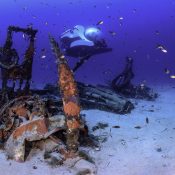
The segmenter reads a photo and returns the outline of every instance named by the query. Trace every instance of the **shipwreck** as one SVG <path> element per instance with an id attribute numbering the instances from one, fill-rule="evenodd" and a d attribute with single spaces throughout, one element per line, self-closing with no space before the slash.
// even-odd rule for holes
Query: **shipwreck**
<path id="1" fill-rule="evenodd" d="M 23 162 L 26 159 L 28 147 L 34 142 L 48 139 L 54 141 L 57 145 L 57 151 L 62 155 L 62 159 L 64 160 L 69 157 L 73 157 L 77 155 L 80 142 L 84 141 L 89 137 L 88 133 L 88 129 L 81 115 L 81 110 L 90 109 L 97 109 L 112 112 L 118 114 L 125 114 L 130 112 L 135 106 L 128 100 L 109 88 L 104 86 L 97 86 L 85 84 L 78 82 L 74 79 L 74 75 L 60 49 L 58 44 L 52 36 L 49 36 L 49 40 L 51 44 L 52 50 L 55 55 L 58 69 L 58 81 L 57 86 L 47 84 L 44 89 L 40 90 L 30 88 L 30 82 L 32 78 L 32 70 L 35 48 L 35 37 L 37 33 L 37 30 L 30 28 L 22 28 L 13 26 L 9 26 L 7 33 L 7 38 L 4 46 L 0 48 L 0 64 L 2 79 L 2 86 L 0 90 L 0 142 L 1 146 L 6 152 L 8 157 L 17 161 Z M 29 36 L 29 45 L 26 51 L 23 62 L 20 64 L 18 63 L 19 57 L 17 51 L 12 46 L 13 42 L 12 33 L 15 32 L 22 32 Z M 9 88 L 8 83 L 9 79 L 13 81 L 13 86 Z M 19 87 L 15 91 L 16 82 L 19 81 Z"/>

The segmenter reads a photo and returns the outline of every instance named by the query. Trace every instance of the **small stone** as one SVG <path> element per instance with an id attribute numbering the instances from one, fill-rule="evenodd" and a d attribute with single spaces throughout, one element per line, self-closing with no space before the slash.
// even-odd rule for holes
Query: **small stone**
<path id="1" fill-rule="evenodd" d="M 100 151 L 101 150 L 100 147 L 96 147 L 95 149 L 96 151 Z"/>
<path id="2" fill-rule="evenodd" d="M 141 126 L 136 126 L 133 128 L 140 129 L 141 129 Z"/>
<path id="3" fill-rule="evenodd" d="M 37 168 L 34 164 L 33 169 L 37 169 Z"/>
<path id="4" fill-rule="evenodd" d="M 156 151 L 158 152 L 162 152 L 161 146 L 160 148 L 157 148 Z"/>

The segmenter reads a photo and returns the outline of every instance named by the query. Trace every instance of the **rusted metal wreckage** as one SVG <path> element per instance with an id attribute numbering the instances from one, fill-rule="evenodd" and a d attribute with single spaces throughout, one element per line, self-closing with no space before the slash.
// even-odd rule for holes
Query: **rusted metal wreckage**
<path id="1" fill-rule="evenodd" d="M 5 44 L 0 51 L 0 64 L 2 75 L 2 84 L 0 110 L 0 142 L 5 149 L 8 157 L 20 161 L 24 161 L 26 157 L 26 143 L 40 140 L 50 138 L 60 145 L 58 151 L 66 157 L 75 156 L 77 152 L 79 144 L 80 132 L 84 135 L 88 136 L 87 130 L 80 116 L 81 105 L 83 109 L 99 108 L 103 110 L 120 113 L 125 113 L 130 112 L 133 107 L 132 103 L 117 95 L 110 90 L 103 87 L 98 87 L 86 85 L 80 83 L 77 85 L 72 72 L 68 65 L 64 55 L 60 51 L 58 44 L 53 37 L 49 36 L 50 42 L 58 64 L 58 75 L 59 79 L 58 83 L 58 87 L 48 86 L 45 89 L 36 91 L 30 89 L 30 82 L 32 75 L 32 67 L 34 52 L 35 51 L 34 46 L 35 36 L 38 31 L 31 28 L 25 29 L 11 26 L 8 29 L 7 39 Z M 12 48 L 12 32 L 22 32 L 30 36 L 30 43 L 25 55 L 23 63 L 19 66 L 18 61 L 18 55 L 15 49 Z M 66 132 L 66 147 L 58 136 L 60 132 Z M 20 80 L 20 84 L 17 91 L 14 90 L 16 80 Z M 14 81 L 13 87 L 8 87 L 7 82 L 9 79 Z M 24 79 L 25 83 L 24 89 L 21 89 Z"/>
<path id="2" fill-rule="evenodd" d="M 30 82 L 32 75 L 32 66 L 35 49 L 34 46 L 34 42 L 37 31 L 30 28 L 25 29 L 23 28 L 13 26 L 9 26 L 7 32 L 7 38 L 5 43 L 3 47 L 0 48 L 0 64 L 2 80 L 1 102 L 5 102 L 14 95 L 14 90 L 16 85 L 16 81 L 19 80 L 19 87 L 18 92 L 21 94 L 23 91 L 26 95 L 29 91 L 30 87 Z M 19 57 L 17 52 L 16 49 L 12 48 L 13 44 L 13 39 L 12 37 L 14 32 L 16 33 L 21 32 L 24 34 L 29 36 L 29 40 L 30 42 L 28 47 L 25 53 L 24 58 L 22 64 L 19 64 Z M 13 83 L 13 87 L 8 87 L 7 85 L 7 81 L 12 79 Z M 22 87 L 24 80 L 25 82 L 24 88 L 22 92 L 21 90 L 21 86 Z"/>

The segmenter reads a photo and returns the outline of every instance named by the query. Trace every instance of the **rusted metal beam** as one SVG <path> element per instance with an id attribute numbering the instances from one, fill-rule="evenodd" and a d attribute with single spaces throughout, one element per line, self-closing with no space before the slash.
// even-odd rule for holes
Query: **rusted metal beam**
<path id="1" fill-rule="evenodd" d="M 49 36 L 50 41 L 52 46 L 52 49 L 55 54 L 57 63 L 58 63 L 59 80 L 58 82 L 60 89 L 61 94 L 63 103 L 63 109 L 66 116 L 67 130 L 67 147 L 70 152 L 76 152 L 78 149 L 79 144 L 78 140 L 79 138 L 80 118 L 79 119 L 81 107 L 80 109 L 80 107 L 78 91 L 77 85 L 75 81 L 73 73 L 69 67 L 64 55 L 62 54 L 58 44 L 53 37 Z"/>
<path id="2" fill-rule="evenodd" d="M 24 89 L 26 94 L 29 90 L 30 86 L 30 82 L 32 75 L 32 68 L 34 53 L 35 49 L 34 44 L 35 36 L 37 32 L 38 31 L 31 28 L 22 28 L 14 26 L 9 26 L 8 28 L 7 37 L 6 41 L 3 47 L 0 48 L 0 65 L 2 77 L 2 88 L 4 92 L 4 97 L 6 97 L 8 93 L 7 81 L 9 80 L 13 80 L 13 87 L 11 88 L 14 92 L 15 85 L 15 81 L 19 79 L 20 83 L 19 89 L 20 91 L 24 80 L 26 80 L 25 87 Z M 29 46 L 26 51 L 22 64 L 18 64 L 19 58 L 18 54 L 15 48 L 12 48 L 13 43 L 13 39 L 12 37 L 13 32 L 21 32 L 29 36 L 30 40 Z M 5 98 L 4 98 L 5 103 L 9 99 Z"/>

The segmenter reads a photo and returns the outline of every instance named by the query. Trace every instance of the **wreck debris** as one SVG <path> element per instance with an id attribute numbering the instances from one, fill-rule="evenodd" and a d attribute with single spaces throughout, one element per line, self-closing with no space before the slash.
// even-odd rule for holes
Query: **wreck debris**
<path id="1" fill-rule="evenodd" d="M 93 109 L 98 109 L 104 111 L 106 111 L 118 114 L 125 114 L 129 113 L 134 109 L 134 105 L 129 100 L 122 96 L 118 94 L 114 91 L 109 88 L 110 87 L 99 85 L 94 85 L 86 84 L 79 82 L 77 82 L 78 89 L 79 93 L 80 102 L 82 109 L 86 110 Z M 41 96 L 45 97 L 55 102 L 60 110 L 61 112 L 62 106 L 62 100 L 60 96 L 59 87 L 54 85 L 48 84 L 43 88 L 45 89 L 41 90 L 32 90 L 31 88 L 31 94 L 37 94 Z"/>
<path id="2" fill-rule="evenodd" d="M 35 141 L 48 138 L 49 136 L 60 129 L 66 128 L 65 127 L 64 116 L 62 115 L 58 116 L 55 116 L 48 119 L 47 119 L 43 117 L 35 117 L 32 121 L 28 121 L 24 123 L 20 126 L 16 128 L 7 141 L 5 145 L 5 148 L 7 152 L 7 156 L 16 160 L 16 161 L 20 161 L 20 162 L 25 160 L 25 142 L 27 141 L 32 142 L 30 141 Z M 55 122 L 53 122 L 53 117 L 55 120 Z"/>
<path id="3" fill-rule="evenodd" d="M 29 91 L 30 86 L 30 82 L 32 74 L 32 67 L 34 52 L 35 50 L 34 45 L 34 41 L 37 30 L 33 30 L 32 28 L 28 28 L 26 29 L 18 27 L 13 26 L 9 26 L 8 28 L 7 37 L 6 41 L 3 47 L 0 48 L 0 65 L 2 77 L 2 87 L 3 93 L 4 91 L 3 97 L 5 97 L 5 103 L 8 99 L 8 92 L 7 81 L 12 79 L 13 83 L 12 92 L 14 92 L 15 84 L 16 84 L 16 80 L 19 80 L 20 83 L 19 88 L 20 91 L 24 80 L 26 81 L 24 89 L 26 93 Z M 15 32 L 21 32 L 26 35 L 30 36 L 30 41 L 29 46 L 26 51 L 25 54 L 24 59 L 21 65 L 18 63 L 19 59 L 19 57 L 17 51 L 13 48 L 12 47 L 13 42 L 12 37 L 12 33 Z"/>
<path id="4" fill-rule="evenodd" d="M 5 144 L 5 148 L 7 152 L 7 156 L 14 159 L 18 161 L 24 161 L 25 157 L 25 142 L 27 141 L 29 142 L 48 138 L 52 134 L 61 130 L 66 130 L 66 126 L 65 119 L 64 115 L 60 114 L 56 115 L 50 108 L 54 107 L 48 106 L 46 101 L 37 96 L 23 96 L 10 101 L 1 108 L 0 119 L 0 142 Z M 58 108 L 55 105 L 54 108 Z"/>
<path id="5" fill-rule="evenodd" d="M 118 75 L 114 78 L 110 84 L 111 89 L 112 89 L 118 93 L 126 97 L 139 99 L 154 100 L 158 97 L 158 94 L 153 92 L 154 91 L 150 88 L 146 86 L 142 82 L 142 84 L 136 86 L 132 84 L 131 80 L 134 78 L 133 67 L 133 59 L 130 57 L 126 57 L 126 64 L 124 70 Z"/>
<path id="6" fill-rule="evenodd" d="M 43 118 L 36 119 L 31 122 L 28 122 L 17 128 L 16 129 L 7 141 L 5 147 L 5 148 L 7 152 L 8 158 L 14 159 L 21 162 L 24 161 L 25 155 L 25 141 L 33 141 L 42 139 L 48 131 L 47 128 L 46 124 L 46 120 Z"/>
<path id="7" fill-rule="evenodd" d="M 97 86 L 90 85 L 81 83 L 78 83 L 78 87 L 80 95 L 80 101 L 83 109 L 97 109 L 115 113 L 120 114 L 125 114 L 131 112 L 132 109 L 134 109 L 134 106 L 130 101 L 123 97 L 117 94 L 117 93 L 106 86 L 97 85 Z"/>
<path id="8" fill-rule="evenodd" d="M 1 114 L 0 137 L 1 143 L 5 143 L 5 149 L 7 152 L 7 156 L 14 159 L 18 161 L 25 161 L 25 153 L 26 141 L 30 142 L 48 138 L 52 134 L 61 130 L 66 130 L 65 116 L 61 114 L 54 115 L 54 113 L 50 113 L 46 110 L 50 107 L 46 108 L 46 104 L 41 98 L 37 97 L 21 97 L 10 102 L 9 105 L 5 105 L 3 112 Z"/>
<path id="9" fill-rule="evenodd" d="M 50 36 L 50 41 L 57 59 L 58 65 L 59 77 L 58 88 L 51 85 L 42 90 L 31 90 L 30 87 L 30 81 L 32 74 L 32 64 L 34 52 L 34 39 L 37 31 L 31 28 L 25 29 L 11 26 L 9 28 L 11 32 L 8 33 L 9 45 L 8 44 L 9 49 L 13 50 L 13 54 L 6 53 L 9 57 L 8 58 L 12 61 L 6 62 L 2 59 L 6 58 L 2 47 L 0 54 L 0 67 L 6 76 L 3 76 L 3 86 L 0 95 L 3 96 L 4 91 L 7 96 L 7 100 L 1 101 L 0 106 L 0 142 L 4 147 L 9 158 L 12 158 L 18 161 L 25 161 L 28 146 L 35 141 L 43 140 L 47 139 L 57 144 L 57 148 L 49 150 L 51 159 L 46 160 L 51 163 L 55 158 L 55 150 L 60 156 L 57 163 L 60 163 L 69 157 L 76 155 L 78 156 L 77 152 L 79 144 L 80 143 L 95 145 L 94 141 L 88 136 L 88 128 L 80 117 L 81 103 L 84 109 L 96 109 L 105 110 L 118 113 L 129 113 L 133 107 L 132 103 L 119 96 L 113 91 L 107 88 L 108 87 L 87 85 L 80 83 L 76 83 L 74 79 L 73 73 L 70 69 L 64 56 L 61 52 L 58 45 L 54 39 Z M 30 45 L 26 52 L 24 61 L 20 66 L 18 63 L 18 57 L 17 52 L 11 48 L 12 42 L 12 31 L 16 32 L 22 32 L 30 36 Z M 19 91 L 14 91 L 16 79 L 20 81 Z M 14 80 L 13 88 L 7 87 L 7 81 Z M 25 79 L 26 81 L 24 91 L 20 89 Z M 66 140 L 66 147 L 63 142 Z M 30 90 L 30 95 L 27 95 Z M 23 92 L 20 95 L 19 92 Z"/>
<path id="10" fill-rule="evenodd" d="M 73 67 L 73 72 L 75 72 L 87 61 L 91 58 L 91 55 L 87 55 L 81 58 L 80 59 L 76 64 L 74 68 Z"/>
<path id="11" fill-rule="evenodd" d="M 5 144 L 5 149 L 7 152 L 7 156 L 14 159 L 18 161 L 24 161 L 26 157 L 26 149 L 27 143 L 40 140 L 49 138 L 59 145 L 58 152 L 63 155 L 64 155 L 64 159 L 76 154 L 69 154 L 78 150 L 79 128 L 81 133 L 84 132 L 82 136 L 84 137 L 87 136 L 88 132 L 85 128 L 84 124 L 79 117 L 80 111 L 79 98 L 76 84 L 73 78 L 73 74 L 70 70 L 63 55 L 60 54 L 59 67 L 59 75 L 60 79 L 59 82 L 60 87 L 61 97 L 59 95 L 57 86 L 55 91 L 54 87 L 49 87 L 53 90 L 50 93 L 49 88 L 44 90 L 31 90 L 31 96 L 23 96 L 15 98 L 9 101 L 1 107 L 0 114 L 0 141 Z M 109 108 L 109 110 L 114 109 L 113 113 L 114 112 L 126 113 L 131 110 L 132 104 L 127 102 L 121 97 L 114 95 L 112 91 L 107 89 L 106 87 L 94 86 L 86 85 L 79 83 L 78 86 L 81 92 L 81 100 L 89 110 L 89 103 L 91 109 L 93 104 L 95 109 L 99 105 L 102 110 Z M 66 137 L 67 139 L 67 144 L 68 152 L 59 137 L 55 137 L 51 134 L 58 132 L 62 132 L 67 131 Z M 110 102 L 111 108 L 107 105 L 109 100 Z M 63 110 L 62 107 L 62 99 L 63 101 Z M 65 113 L 66 117 L 61 114 Z M 81 137 L 81 142 L 83 139 Z M 92 142 L 91 140 L 88 141 Z"/>
<path id="12" fill-rule="evenodd" d="M 67 147 L 70 152 L 76 152 L 78 149 L 78 145 L 79 145 L 78 141 L 79 137 L 80 119 L 79 117 L 80 113 L 80 107 L 79 100 L 78 91 L 76 83 L 74 79 L 73 73 L 70 69 L 68 65 L 64 55 L 61 52 L 57 42 L 55 41 L 53 37 L 49 36 L 53 51 L 55 53 L 58 64 L 59 78 L 59 85 L 62 98 L 63 102 L 63 109 L 66 116 L 67 128 Z"/>

